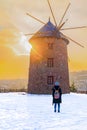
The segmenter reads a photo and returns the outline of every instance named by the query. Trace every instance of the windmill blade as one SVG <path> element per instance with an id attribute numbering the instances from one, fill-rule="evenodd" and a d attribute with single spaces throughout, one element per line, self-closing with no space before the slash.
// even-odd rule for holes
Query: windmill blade
<path id="1" fill-rule="evenodd" d="M 60 29 L 61 30 L 66 30 L 77 29 L 83 28 L 87 28 L 87 26 L 82 26 L 80 27 L 73 27 Z"/>
<path id="2" fill-rule="evenodd" d="M 57 28 L 57 23 L 55 17 L 51 6 L 49 0 L 47 0 L 51 13 L 56 26 Z"/>
<path id="3" fill-rule="evenodd" d="M 78 42 L 69 37 L 64 34 L 62 34 L 63 36 L 71 41 L 84 48 L 85 47 Z"/>
<path id="4" fill-rule="evenodd" d="M 48 34 L 52 31 L 47 31 L 44 33 L 45 32 L 41 32 L 31 33 L 25 34 L 26 36 L 29 35 L 33 35 L 37 34 L 35 35 L 42 34 Z"/>
<path id="5" fill-rule="evenodd" d="M 60 27 L 64 17 L 70 5 L 70 3 L 69 3 L 61 19 L 59 23 L 58 28 Z"/>
<path id="6" fill-rule="evenodd" d="M 26 14 L 34 19 L 39 22 L 43 24 L 45 24 L 43 21 L 35 17 L 28 13 L 26 13 Z"/>
<path id="7" fill-rule="evenodd" d="M 68 19 L 66 19 L 66 21 L 62 23 L 60 27 L 57 29 L 61 30 L 62 26 L 66 23 Z"/>
<path id="8" fill-rule="evenodd" d="M 39 22 L 45 25 L 46 25 L 46 23 L 39 19 L 35 17 L 28 13 L 26 13 L 26 14 L 34 19 Z M 49 25 L 46 26 L 51 27 Z"/>
<path id="9" fill-rule="evenodd" d="M 34 35 L 36 33 L 32 33 L 28 34 L 23 34 L 26 36 L 30 35 Z"/>

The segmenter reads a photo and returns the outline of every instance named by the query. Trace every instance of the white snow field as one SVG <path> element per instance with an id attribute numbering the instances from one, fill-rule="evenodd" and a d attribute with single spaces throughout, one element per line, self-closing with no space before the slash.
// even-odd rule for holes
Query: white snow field
<path id="1" fill-rule="evenodd" d="M 77 94 L 73 93 L 67 94 L 63 94 L 62 97 L 61 112 L 59 113 L 54 113 L 53 107 L 52 104 L 52 96 L 50 95 L 38 95 L 23 93 L 0 93 L 0 130 L 87 130 L 87 95 L 85 94 Z"/>

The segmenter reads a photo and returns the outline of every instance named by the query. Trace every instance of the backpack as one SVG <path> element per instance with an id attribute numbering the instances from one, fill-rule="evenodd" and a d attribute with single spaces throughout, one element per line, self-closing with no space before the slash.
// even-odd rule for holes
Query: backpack
<path id="1" fill-rule="evenodd" d="M 60 95 L 58 90 L 55 90 L 54 95 L 54 99 L 59 99 Z"/>

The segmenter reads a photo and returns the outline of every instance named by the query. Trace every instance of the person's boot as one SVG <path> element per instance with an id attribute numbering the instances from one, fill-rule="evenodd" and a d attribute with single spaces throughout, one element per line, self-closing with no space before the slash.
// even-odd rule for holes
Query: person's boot
<path id="1" fill-rule="evenodd" d="M 56 112 L 56 110 L 53 111 Z"/>
<path id="2" fill-rule="evenodd" d="M 61 110 L 58 110 L 58 114 L 60 111 Z"/>

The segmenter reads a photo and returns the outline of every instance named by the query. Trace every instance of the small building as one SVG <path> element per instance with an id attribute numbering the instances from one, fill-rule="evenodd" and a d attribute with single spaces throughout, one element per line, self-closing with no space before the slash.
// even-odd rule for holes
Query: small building
<path id="1" fill-rule="evenodd" d="M 54 86 L 54 82 L 57 81 L 59 82 L 62 89 L 63 93 L 69 93 L 70 91 L 69 84 L 69 80 L 68 63 L 67 50 L 67 46 L 69 42 L 62 34 L 63 33 L 59 32 L 58 28 L 53 25 L 49 20 L 47 24 L 46 24 L 37 32 L 36 32 L 34 36 L 33 35 L 29 41 L 31 43 L 32 47 L 30 55 L 30 61 L 29 72 L 28 89 L 28 93 L 43 94 L 50 94 L 51 92 L 52 87 Z"/>

